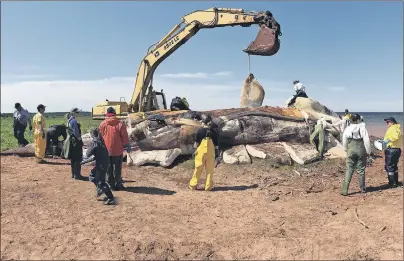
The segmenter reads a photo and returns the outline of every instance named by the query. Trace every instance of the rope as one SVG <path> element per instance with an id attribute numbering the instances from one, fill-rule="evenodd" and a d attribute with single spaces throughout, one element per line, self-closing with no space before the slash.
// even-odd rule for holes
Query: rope
<path id="1" fill-rule="evenodd" d="M 250 69 L 250 56 L 248 53 L 248 71 L 249 75 L 251 70 Z"/>

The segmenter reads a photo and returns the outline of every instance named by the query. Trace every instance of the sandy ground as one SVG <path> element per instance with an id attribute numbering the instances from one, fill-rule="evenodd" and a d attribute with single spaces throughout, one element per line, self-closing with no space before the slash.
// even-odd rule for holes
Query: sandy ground
<path id="1" fill-rule="evenodd" d="M 367 182 L 370 192 L 364 195 L 358 193 L 358 180 L 354 175 L 350 190 L 353 194 L 343 198 L 339 193 L 345 170 L 344 162 L 340 160 L 328 160 L 308 166 L 272 168 L 266 161 L 257 161 L 248 166 L 219 165 L 214 178 L 216 189 L 210 192 L 188 190 L 187 185 L 193 170 L 185 163 L 171 169 L 150 166 L 139 168 L 124 166 L 123 174 L 127 191 L 115 192 L 119 203 L 115 206 L 105 206 L 95 199 L 95 186 L 87 181 L 71 181 L 68 162 L 64 160 L 48 160 L 53 164 L 37 165 L 32 158 L 11 157 L 1 157 L 1 259 L 78 259 L 82 260 L 131 259 L 291 259 L 399 260 L 403 260 L 403 188 L 387 189 L 383 186 L 386 182 L 383 166 L 383 158 L 378 158 L 367 172 Z M 364 227 L 355 217 L 355 208 L 359 217 L 369 228 Z M 83 175 L 89 171 L 91 167 L 84 167 Z"/>

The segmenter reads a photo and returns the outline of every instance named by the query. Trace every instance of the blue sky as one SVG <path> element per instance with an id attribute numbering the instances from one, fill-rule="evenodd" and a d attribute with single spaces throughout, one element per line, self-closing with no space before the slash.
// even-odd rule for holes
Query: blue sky
<path id="1" fill-rule="evenodd" d="M 306 86 L 308 95 L 336 111 L 348 108 L 354 111 L 403 111 L 403 2 L 240 2 L 207 2 L 1 2 L 1 112 L 11 112 L 17 100 L 32 112 L 40 102 L 46 104 L 49 111 L 65 111 L 76 105 L 86 110 L 105 98 L 115 101 L 124 96 L 128 102 L 133 90 L 133 84 L 140 62 L 145 55 L 149 46 L 158 41 L 185 15 L 193 11 L 213 7 L 241 8 L 251 11 L 270 10 L 280 24 L 283 32 L 280 51 L 273 57 L 251 56 L 251 70 L 266 90 L 265 105 L 280 106 L 293 94 L 292 80 L 300 79 Z M 155 89 L 164 89 L 169 103 L 174 96 L 186 96 L 192 109 L 208 109 L 238 107 L 242 82 L 248 74 L 247 55 L 242 51 L 255 37 L 258 31 L 257 25 L 249 28 L 230 27 L 201 30 L 160 65 L 155 74 Z M 73 93 L 79 94 L 75 99 L 62 98 Z"/>

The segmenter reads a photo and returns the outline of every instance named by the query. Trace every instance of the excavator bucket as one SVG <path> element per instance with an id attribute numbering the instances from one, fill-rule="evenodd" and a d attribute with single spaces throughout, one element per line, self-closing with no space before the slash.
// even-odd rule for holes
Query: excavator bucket
<path id="1" fill-rule="evenodd" d="M 249 46 L 245 49 L 243 51 L 250 55 L 269 56 L 271 56 L 275 54 L 279 51 L 280 47 L 280 43 L 276 30 L 270 28 L 265 25 L 266 24 L 261 24 L 260 26 L 260 30 L 255 40 L 249 44 Z"/>

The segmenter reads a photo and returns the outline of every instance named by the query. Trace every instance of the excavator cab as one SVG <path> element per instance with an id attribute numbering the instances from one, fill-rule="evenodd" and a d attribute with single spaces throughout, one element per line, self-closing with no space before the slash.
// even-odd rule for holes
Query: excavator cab
<path id="1" fill-rule="evenodd" d="M 106 99 L 104 102 L 99 103 L 95 106 L 92 109 L 92 118 L 95 120 L 102 120 L 106 118 L 107 110 L 110 106 L 114 108 L 116 112 L 116 116 L 119 118 L 126 118 L 128 115 L 128 110 L 129 106 L 126 101 L 124 97 L 120 97 L 120 101 L 110 101 Z"/>
<path id="2" fill-rule="evenodd" d="M 165 95 L 163 92 L 163 90 L 159 91 L 161 92 L 153 91 L 152 91 L 150 96 L 149 97 L 149 101 L 151 101 L 145 104 L 146 111 L 163 110 L 167 109 L 167 105 Z"/>
<path id="3" fill-rule="evenodd" d="M 165 95 L 162 89 L 159 93 L 159 91 L 154 91 L 152 85 L 150 85 L 146 94 L 144 98 L 140 99 L 141 101 L 136 105 L 135 106 L 131 104 L 129 107 L 129 112 L 132 113 L 141 112 L 145 112 L 159 110 L 163 110 L 167 109 L 167 105 Z M 139 108 L 139 104 L 141 104 L 141 108 Z"/>
<path id="4" fill-rule="evenodd" d="M 124 97 L 121 97 L 119 102 L 117 101 L 112 101 L 106 100 L 103 102 L 99 103 L 94 107 L 92 109 L 92 120 L 104 120 L 106 117 L 107 109 L 112 106 L 115 109 L 117 117 L 123 119 L 127 118 L 130 113 L 138 113 L 138 108 L 133 109 L 133 106 L 127 103 Z M 166 110 L 167 106 L 165 94 L 162 89 L 160 92 L 154 91 L 150 88 L 150 95 L 148 94 L 143 105 L 144 111 Z"/>

